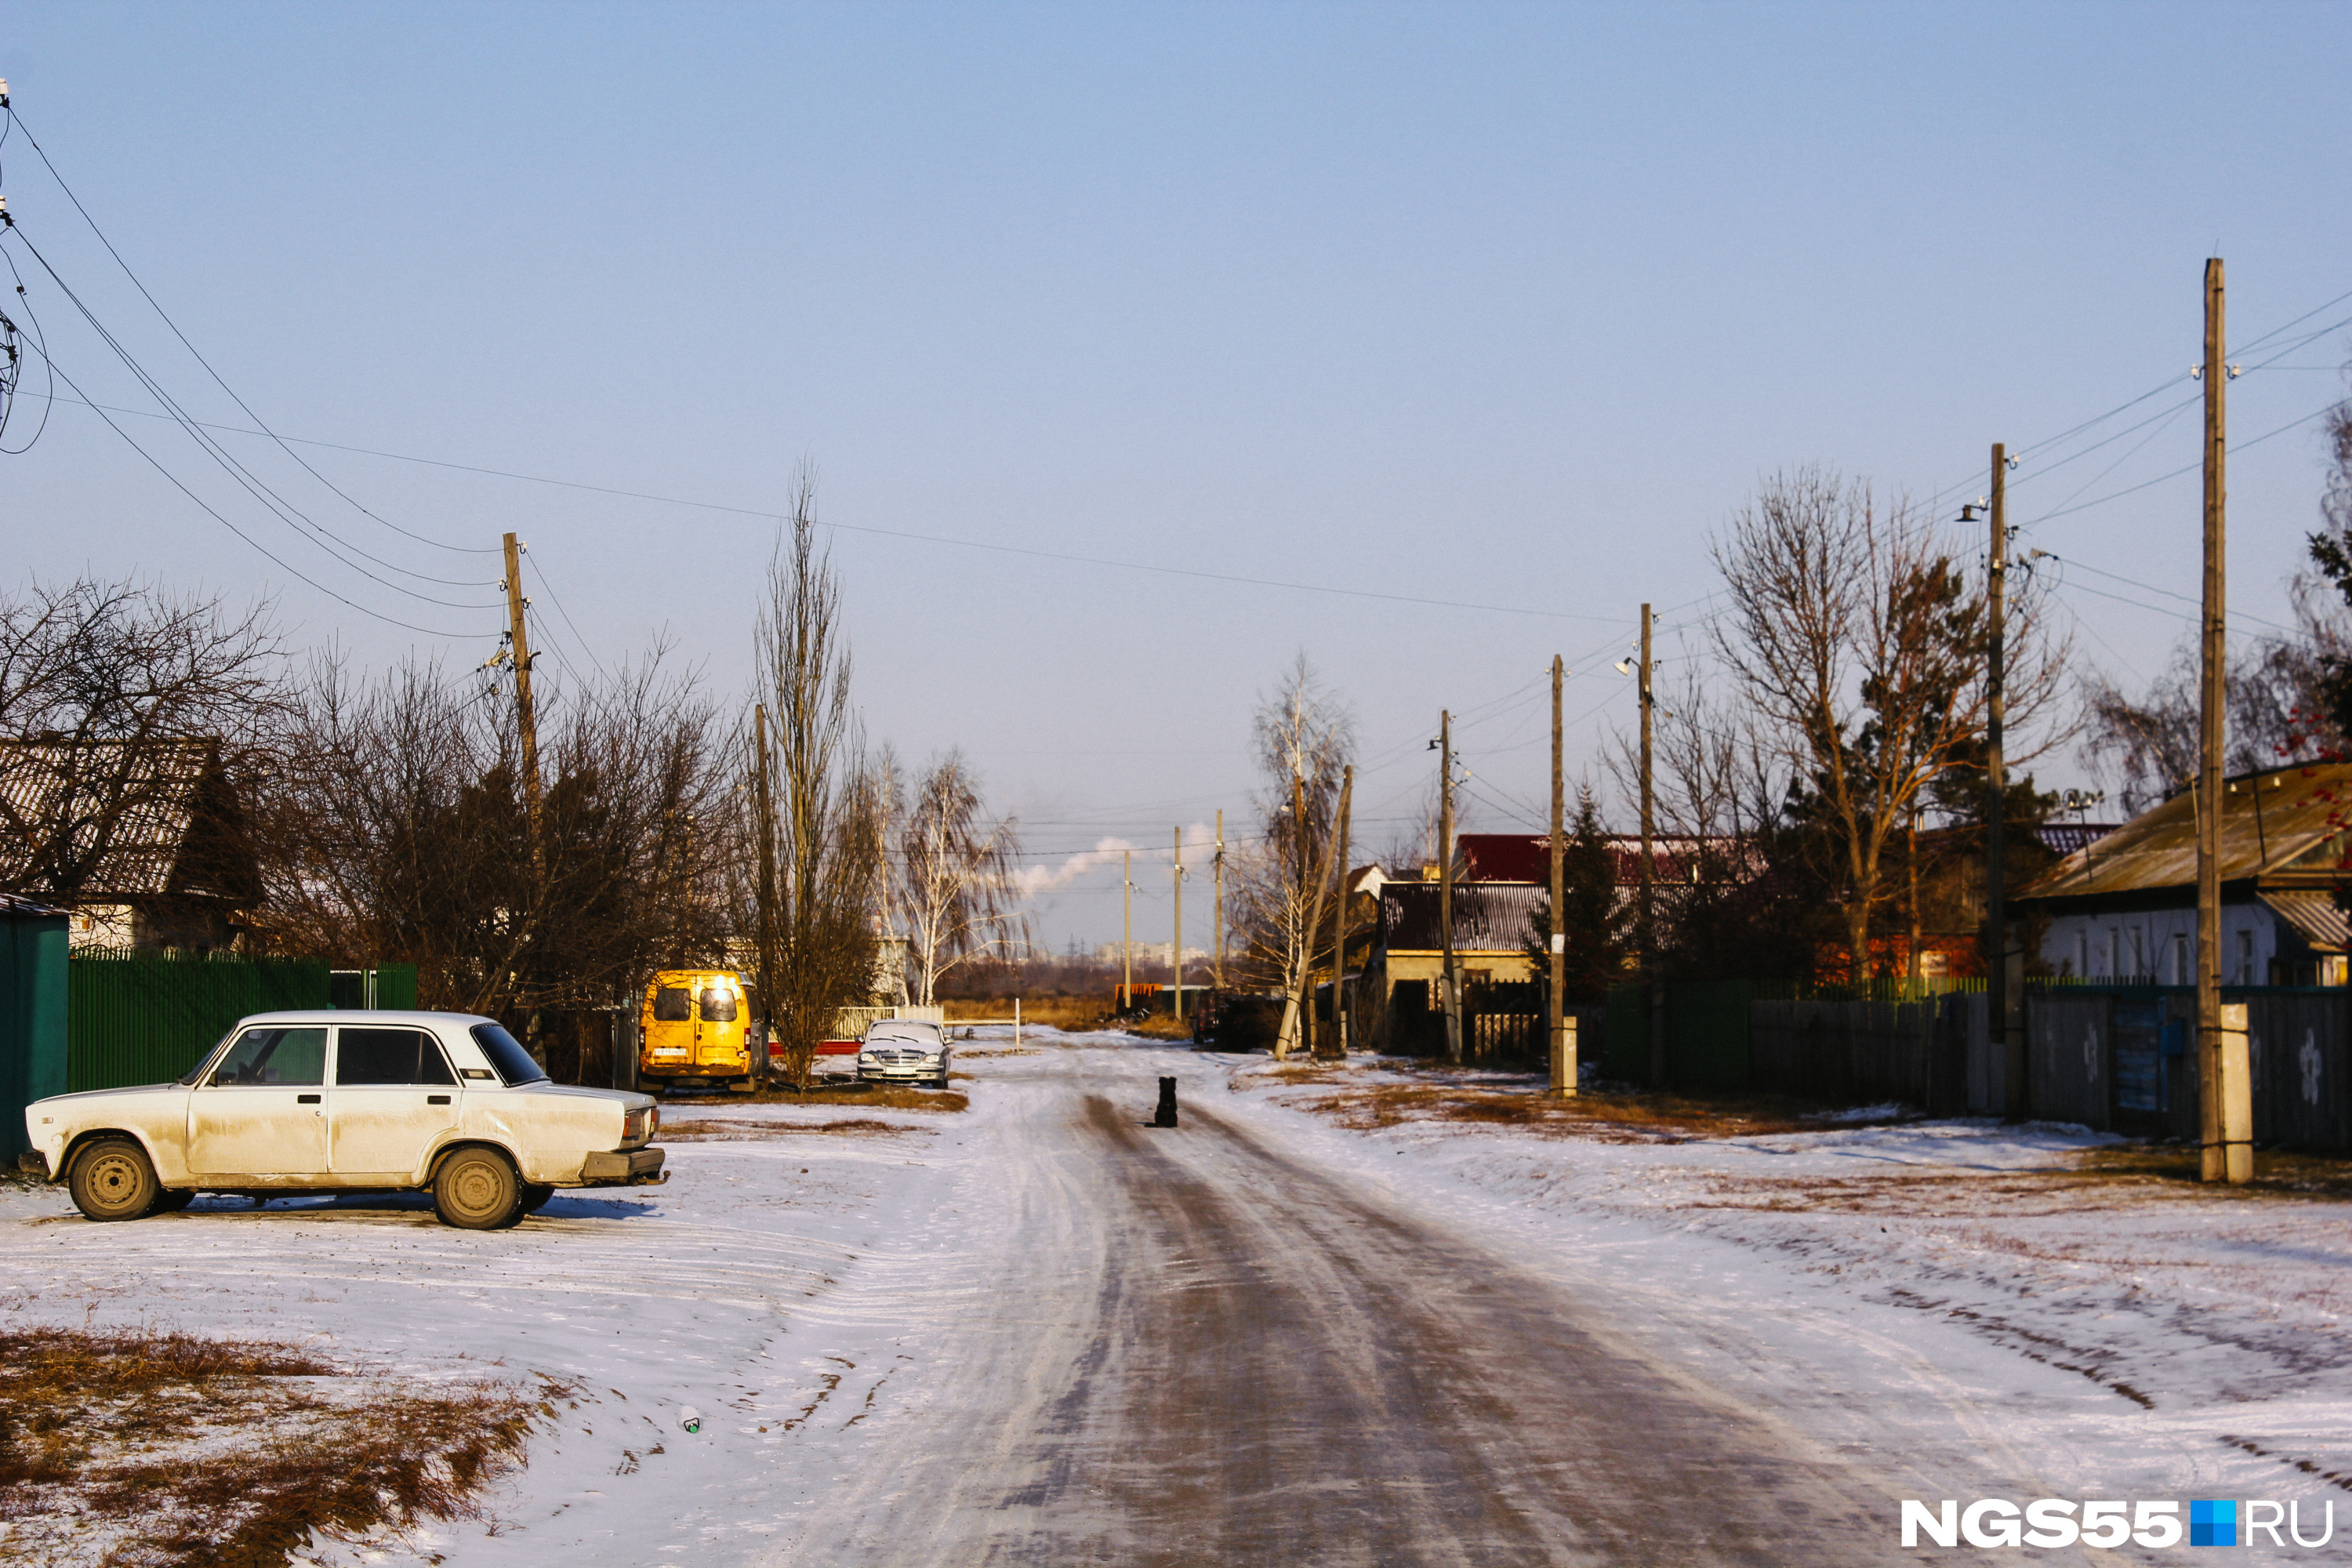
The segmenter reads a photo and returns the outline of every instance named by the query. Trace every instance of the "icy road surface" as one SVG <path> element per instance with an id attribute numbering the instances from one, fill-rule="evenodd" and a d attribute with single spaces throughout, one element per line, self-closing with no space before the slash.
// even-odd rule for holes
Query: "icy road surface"
<path id="1" fill-rule="evenodd" d="M 1349 1133 L 1285 1105 L 1265 1063 L 1046 1032 L 1019 1055 L 976 1041 L 971 1111 L 936 1115 L 839 1107 L 672 1106 L 668 1187 L 562 1197 L 517 1230 L 483 1236 L 441 1228 L 420 1199 L 214 1205 L 130 1226 L 87 1225 L 53 1188 L 0 1199 L 0 1304 L 17 1321 L 142 1324 L 305 1342 L 357 1364 L 438 1375 L 487 1366 L 571 1384 L 488 1519 L 315 1553 L 320 1563 L 675 1564 L 1882 1563 L 1940 1559 L 1899 1547 L 1899 1499 L 2321 1496 L 2326 1484 L 2286 1485 L 2278 1454 L 2330 1456 L 2346 1426 L 2340 1325 L 2328 1300 L 2224 1344 L 2143 1268 L 2116 1298 L 2064 1298 L 2044 1265 L 1913 1217 L 1733 1213 L 1704 1195 L 1750 1166 L 1780 1173 L 2051 1161 L 2054 1142 L 1938 1127 L 1655 1148 L 1534 1139 L 1457 1125 Z M 2302 1205 L 2271 1248 L 2325 1294 L 2345 1277 L 2340 1205 Z M 1182 1079 L 1183 1125 L 1148 1127 L 1160 1074 Z M 2259 1271 L 2241 1236 L 2222 1249 Z M 2080 1343 L 2113 1352 L 2086 1371 Z"/>

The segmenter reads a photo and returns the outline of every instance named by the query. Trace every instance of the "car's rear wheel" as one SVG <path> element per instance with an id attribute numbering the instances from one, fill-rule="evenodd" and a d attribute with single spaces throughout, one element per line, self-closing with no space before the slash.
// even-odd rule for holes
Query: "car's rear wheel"
<path id="1" fill-rule="evenodd" d="M 521 1187 L 520 1213 L 535 1213 L 550 1201 L 557 1189 L 550 1184 L 526 1183 Z"/>
<path id="2" fill-rule="evenodd" d="M 500 1228 L 520 1217 L 524 1188 L 511 1162 L 502 1153 L 491 1149 L 471 1148 L 458 1151 L 444 1162 L 434 1182 L 435 1212 L 443 1223 L 459 1228 L 484 1230 Z"/>
<path id="3" fill-rule="evenodd" d="M 151 1163 L 139 1142 L 126 1138 L 107 1138 L 88 1144 L 75 1157 L 68 1182 L 72 1201 L 87 1218 L 100 1223 L 143 1218 L 155 1205 L 161 1188 Z"/>

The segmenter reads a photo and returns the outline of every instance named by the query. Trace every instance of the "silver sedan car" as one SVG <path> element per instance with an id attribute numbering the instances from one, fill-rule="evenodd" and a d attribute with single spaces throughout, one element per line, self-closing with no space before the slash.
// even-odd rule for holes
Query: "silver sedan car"
<path id="1" fill-rule="evenodd" d="M 940 1025 L 912 1019 L 881 1019 L 870 1025 L 861 1044 L 857 1060 L 857 1077 L 864 1082 L 913 1082 L 945 1088 L 949 1079 L 950 1051 Z"/>

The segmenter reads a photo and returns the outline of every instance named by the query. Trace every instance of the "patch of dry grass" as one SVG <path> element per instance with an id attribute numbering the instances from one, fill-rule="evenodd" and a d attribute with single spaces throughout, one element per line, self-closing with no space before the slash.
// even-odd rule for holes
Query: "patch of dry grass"
<path id="1" fill-rule="evenodd" d="M 1024 996 L 1022 1000 L 1023 1023 L 1075 1031 L 1096 1028 L 1108 1010 L 1108 994 L 1056 994 Z M 945 998 L 941 1002 L 948 1023 L 959 1023 L 970 1020 L 1011 1018 L 1013 1010 L 1011 998 Z"/>
<path id="2" fill-rule="evenodd" d="M 804 1093 L 788 1088 L 764 1088 L 753 1094 L 725 1093 L 713 1095 L 665 1097 L 664 1104 L 716 1107 L 758 1103 L 864 1107 L 921 1111 L 953 1112 L 968 1109 L 969 1098 L 961 1091 L 924 1089 L 900 1085 L 861 1085 L 855 1083 L 829 1083 L 823 1080 Z M 667 1134 L 671 1124 L 666 1124 L 662 1131 Z"/>
<path id="3" fill-rule="evenodd" d="M 787 1122 L 765 1121 L 697 1120 L 666 1123 L 659 1133 L 662 1141 L 747 1141 L 799 1134 L 824 1133 L 866 1135 L 931 1134 L 931 1130 L 866 1118 L 845 1118 L 819 1122 Z"/>
<path id="4" fill-rule="evenodd" d="M 10 1561 L 148 1568 L 257 1568 L 282 1563 L 315 1532 L 341 1540 L 436 1519 L 479 1517 L 483 1487 L 518 1466 L 535 1414 L 552 1408 L 513 1384 L 484 1380 L 435 1386 L 359 1376 L 283 1344 L 224 1342 L 180 1333 L 37 1328 L 0 1331 L 0 1508 Z"/>
<path id="5" fill-rule="evenodd" d="M 1551 1134 L 1626 1142 L 1672 1142 L 1824 1130 L 1822 1123 L 1803 1119 L 1817 1107 L 1779 1097 L 1746 1096 L 1697 1100 L 1669 1094 L 1612 1094 L 1584 1091 L 1573 1098 L 1556 1098 L 1543 1092 L 1539 1082 L 1503 1083 L 1433 1069 L 1414 1082 L 1352 1082 L 1345 1067 L 1318 1064 L 1282 1071 L 1282 1081 L 1334 1089 L 1303 1101 L 1304 1108 L 1358 1130 L 1373 1130 L 1415 1121 L 1470 1122 L 1523 1127 Z"/>
<path id="6" fill-rule="evenodd" d="M 2157 1183 L 2173 1189 L 2187 1185 L 2213 1194 L 2230 1193 L 2341 1201 L 2352 1198 L 2352 1160 L 2279 1151 L 2255 1151 L 2253 1181 L 2243 1187 L 2208 1186 L 2200 1178 L 2200 1152 L 2195 1147 L 2169 1144 L 2124 1144 L 2089 1150 L 2080 1157 L 2080 1171 L 2087 1176 Z"/>

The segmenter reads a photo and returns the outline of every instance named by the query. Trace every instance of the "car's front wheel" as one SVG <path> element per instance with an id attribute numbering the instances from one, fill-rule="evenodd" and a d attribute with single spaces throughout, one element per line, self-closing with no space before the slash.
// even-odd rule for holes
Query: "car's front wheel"
<path id="1" fill-rule="evenodd" d="M 458 1151 L 445 1161 L 436 1175 L 433 1189 L 436 1215 L 443 1223 L 456 1227 L 483 1230 L 500 1228 L 520 1215 L 524 1187 L 511 1162 L 497 1150 L 472 1148 Z"/>
<path id="2" fill-rule="evenodd" d="M 107 1138 L 91 1142 L 76 1155 L 68 1179 L 69 1194 L 78 1208 L 89 1220 L 105 1222 L 142 1218 L 154 1207 L 161 1187 L 151 1163 L 139 1142 L 126 1138 Z"/>

